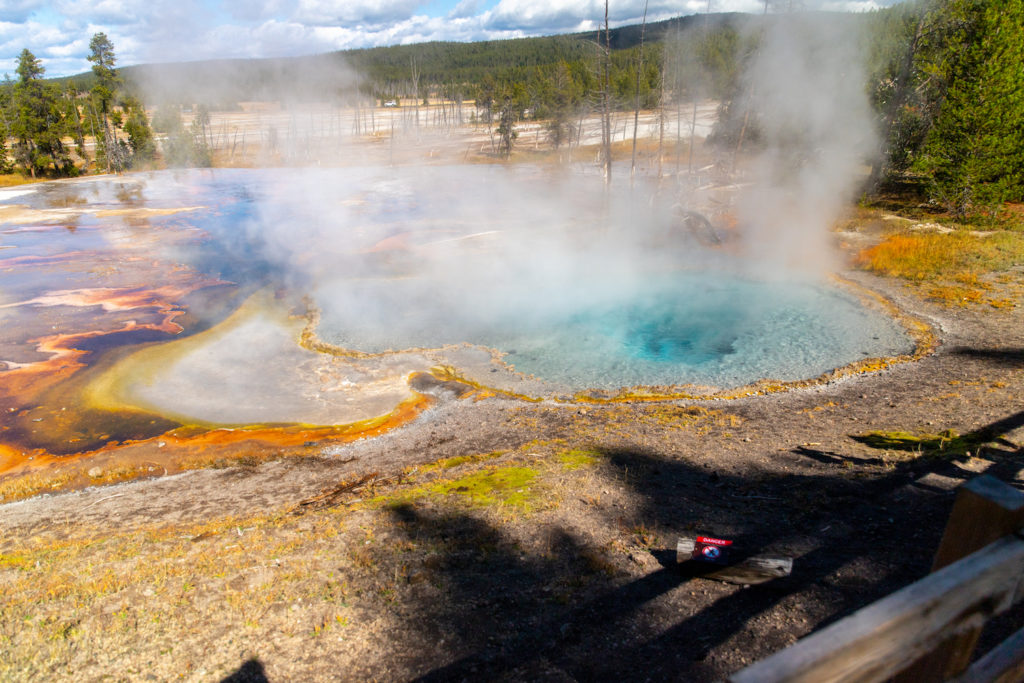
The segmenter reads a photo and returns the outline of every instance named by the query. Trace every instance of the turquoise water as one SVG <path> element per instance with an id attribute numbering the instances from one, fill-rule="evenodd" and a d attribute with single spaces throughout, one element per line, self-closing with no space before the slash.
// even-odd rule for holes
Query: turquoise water
<path id="1" fill-rule="evenodd" d="M 372 352 L 415 347 L 433 347 L 464 342 L 497 349 L 517 371 L 575 389 L 690 384 L 736 387 L 762 379 L 795 380 L 809 378 L 864 358 L 895 355 L 912 351 L 914 344 L 902 328 L 883 313 L 865 308 L 856 298 L 835 287 L 812 283 L 755 281 L 721 273 L 688 273 L 652 276 L 643 287 L 595 301 L 581 291 L 573 307 L 564 292 L 546 298 L 561 302 L 547 313 L 539 307 L 545 295 L 536 292 L 537 307 L 525 311 L 521 300 L 487 299 L 486 312 L 449 311 L 449 317 L 413 304 L 402 307 L 407 295 L 423 288 L 411 281 L 376 284 L 373 296 L 388 303 L 375 309 L 388 314 L 373 321 L 327 308 L 319 332 L 324 339 L 344 347 Z"/>

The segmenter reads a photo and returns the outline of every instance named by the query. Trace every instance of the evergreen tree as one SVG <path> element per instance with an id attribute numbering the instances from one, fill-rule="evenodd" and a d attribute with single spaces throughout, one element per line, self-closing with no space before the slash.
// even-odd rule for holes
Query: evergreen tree
<path id="1" fill-rule="evenodd" d="M 155 131 L 169 135 L 179 132 L 182 128 L 181 115 L 180 106 L 165 102 L 159 105 L 153 116 L 152 123 L 152 127 Z"/>
<path id="2" fill-rule="evenodd" d="M 131 165 L 135 166 L 152 159 L 155 155 L 155 143 L 153 133 L 148 121 L 145 110 L 141 102 L 134 98 L 126 98 L 124 105 L 127 111 L 128 115 L 123 127 L 128 137 L 128 142 L 131 152 Z"/>
<path id="3" fill-rule="evenodd" d="M 0 120 L 0 174 L 5 174 L 10 173 L 12 169 L 7 153 L 6 142 L 8 135 L 7 127 Z"/>
<path id="4" fill-rule="evenodd" d="M 18 79 L 14 86 L 13 97 L 13 113 L 10 133 L 15 138 L 14 151 L 15 160 L 27 170 L 33 178 L 51 167 L 59 174 L 69 175 L 75 171 L 61 138 L 65 131 L 55 86 L 43 84 L 42 79 L 45 70 L 39 61 L 28 49 L 24 49 L 18 59 Z"/>
<path id="5" fill-rule="evenodd" d="M 111 107 L 119 81 L 115 68 L 116 60 L 113 45 L 104 32 L 93 34 L 90 43 L 90 53 L 87 58 L 93 64 L 92 70 L 96 77 L 96 85 L 92 88 L 93 108 L 99 120 L 99 129 L 97 139 L 97 164 L 105 165 L 107 172 L 124 170 L 127 164 L 123 148 L 118 142 L 115 130 L 111 129 Z"/>
<path id="6" fill-rule="evenodd" d="M 3 84 L 0 88 L 0 173 L 10 173 L 13 168 L 8 154 L 7 141 L 11 134 L 10 118 L 9 113 L 12 109 L 11 95 L 13 91 L 13 84 L 10 80 L 9 75 L 5 74 Z"/>
<path id="7" fill-rule="evenodd" d="M 576 127 L 574 123 L 574 116 L 581 103 L 583 89 L 574 79 L 569 65 L 563 61 L 558 64 L 550 81 L 550 90 L 549 99 L 546 106 L 549 121 L 547 127 L 548 139 L 557 151 L 564 144 L 571 143 L 576 133 Z"/>
<path id="8" fill-rule="evenodd" d="M 1024 199 L 1024 0 L 950 0 L 940 5 L 948 30 L 944 38 L 945 48 L 923 66 L 937 85 L 938 112 L 926 138 L 918 168 L 932 177 L 931 196 L 960 217 L 972 211 L 990 211 L 1005 201 Z"/>
<path id="9" fill-rule="evenodd" d="M 501 102 L 498 117 L 498 124 L 496 131 L 499 137 L 498 152 L 505 159 L 510 158 L 515 139 L 519 136 L 514 124 L 522 117 L 524 109 L 528 103 L 526 90 L 521 84 L 516 83 L 504 89 L 500 97 Z"/>

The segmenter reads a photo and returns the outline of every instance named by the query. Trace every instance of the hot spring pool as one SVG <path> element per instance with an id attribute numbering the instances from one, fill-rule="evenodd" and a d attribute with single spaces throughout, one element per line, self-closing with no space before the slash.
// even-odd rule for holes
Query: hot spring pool
<path id="1" fill-rule="evenodd" d="M 634 282 L 622 295 L 587 298 L 585 290 L 570 298 L 576 304 L 531 306 L 526 302 L 491 292 L 484 313 L 472 316 L 454 307 L 443 316 L 418 304 L 416 295 L 424 286 L 414 280 L 352 283 L 360 299 L 380 302 L 373 320 L 358 308 L 339 307 L 320 301 L 325 312 L 317 332 L 323 340 L 343 348 L 371 352 L 416 348 L 434 348 L 463 342 L 496 349 L 516 371 L 573 390 L 692 384 L 729 388 L 746 385 L 762 379 L 795 380 L 811 378 L 862 359 L 911 353 L 915 344 L 902 327 L 882 311 L 868 308 L 855 296 L 835 286 L 820 283 L 751 280 L 720 272 L 692 272 L 650 277 L 638 290 Z M 474 378 L 486 383 L 488 376 Z"/>
<path id="2" fill-rule="evenodd" d="M 152 413 L 190 424 L 343 424 L 385 414 L 410 396 L 409 376 L 443 364 L 484 385 L 536 396 L 643 386 L 705 385 L 727 389 L 764 380 L 806 380 L 862 359 L 911 353 L 915 343 L 899 323 L 846 289 L 823 281 L 752 277 L 760 267 L 725 249 L 708 248 L 675 230 L 671 196 L 631 196 L 626 186 L 606 197 L 601 184 L 532 167 L 446 167 L 162 172 L 49 183 L 0 196 L 9 224 L 0 224 L 0 255 L 0 382 L 16 373 L 66 372 L 62 353 L 88 364 L 119 345 L 141 345 L 90 384 L 82 403 L 107 415 Z M 379 355 L 371 359 L 322 353 L 299 338 L 311 312 L 318 314 L 315 336 L 337 347 Z M 260 291 L 248 317 L 231 314 Z M 54 405 L 67 406 L 67 396 L 54 392 Z M 141 427 L 123 438 L 149 434 Z"/>

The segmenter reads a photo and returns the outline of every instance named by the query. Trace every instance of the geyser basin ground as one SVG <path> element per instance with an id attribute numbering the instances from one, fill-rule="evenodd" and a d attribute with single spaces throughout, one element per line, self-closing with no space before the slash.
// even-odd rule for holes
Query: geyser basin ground
<path id="1" fill-rule="evenodd" d="M 46 183 L 0 196 L 0 406 L 6 416 L 4 438 L 13 459 L 37 450 L 67 454 L 158 436 L 178 424 L 228 425 L 293 423 L 332 425 L 384 414 L 409 397 L 408 375 L 444 364 L 482 385 L 539 397 L 637 386 L 709 385 L 732 388 L 762 379 L 800 380 L 864 359 L 910 352 L 913 341 L 881 311 L 863 307 L 857 297 L 829 284 L 744 278 L 754 265 L 727 251 L 704 247 L 676 225 L 678 195 L 638 179 L 635 191 L 623 184 L 607 197 L 596 179 L 534 167 L 448 166 L 444 167 L 188 171 Z M 363 360 L 299 342 L 305 294 L 320 322 L 311 331 L 326 345 L 379 355 Z M 228 319 L 242 301 L 257 290 L 283 294 L 260 313 Z"/>

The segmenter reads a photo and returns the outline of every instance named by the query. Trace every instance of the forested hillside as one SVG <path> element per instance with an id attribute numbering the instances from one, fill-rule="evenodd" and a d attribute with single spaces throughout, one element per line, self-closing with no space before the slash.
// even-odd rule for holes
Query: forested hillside
<path id="1" fill-rule="evenodd" d="M 166 138 L 162 151 L 166 163 L 191 165 L 211 162 L 203 134 L 211 111 L 236 109 L 242 101 L 326 102 L 340 106 L 406 105 L 428 102 L 474 102 L 479 120 L 495 128 L 510 148 L 515 124 L 525 119 L 545 120 L 554 145 L 571 133 L 572 120 L 587 113 L 620 109 L 678 109 L 683 102 L 716 101 L 722 104 L 713 140 L 723 145 L 756 144 L 757 120 L 740 74 L 756 56 L 764 22 L 786 22 L 787 15 L 708 14 L 593 33 L 471 43 L 429 43 L 355 50 L 289 59 L 229 60 L 116 68 L 113 47 L 105 38 L 90 45 L 93 71 L 72 78 L 45 80 L 42 64 L 26 49 L 18 60 L 17 79 L 0 86 L 0 171 L 15 165 L 28 174 L 73 174 L 85 169 L 117 170 L 153 158 L 154 148 L 149 116 Z M 910 0 L 884 10 L 859 14 L 817 13 L 803 16 L 863 39 L 865 83 L 876 113 L 881 148 L 864 150 L 864 159 L 874 164 L 869 191 L 882 187 L 891 179 L 912 177 L 927 186 L 930 199 L 956 214 L 987 213 L 1004 202 L 1024 200 L 1024 28 L 1024 0 Z M 85 160 L 84 139 L 96 139 L 95 159 L 86 164 L 72 162 L 71 147 Z M 191 130 L 183 128 L 180 111 L 194 112 Z"/>

